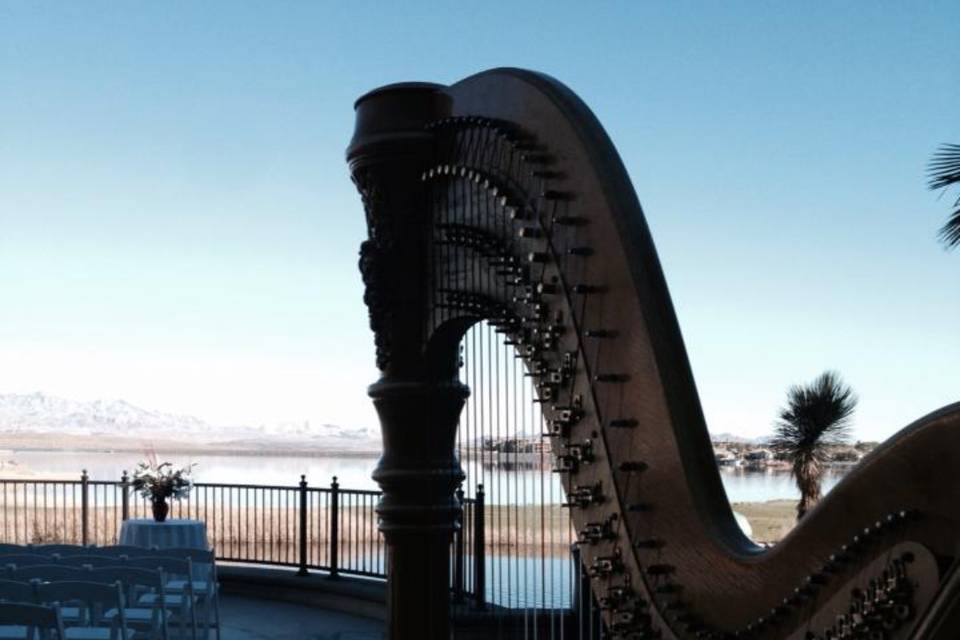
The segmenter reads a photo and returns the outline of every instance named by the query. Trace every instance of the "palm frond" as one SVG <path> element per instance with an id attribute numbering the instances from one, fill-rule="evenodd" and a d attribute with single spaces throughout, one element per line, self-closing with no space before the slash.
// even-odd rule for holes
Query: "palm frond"
<path id="1" fill-rule="evenodd" d="M 787 404 L 780 412 L 771 446 L 791 459 L 801 455 L 812 455 L 817 457 L 825 455 L 825 445 L 842 443 L 849 439 L 850 420 L 857 404 L 857 399 L 851 388 L 842 382 L 838 373 L 827 371 L 807 386 L 796 385 L 790 388 L 787 395 Z"/>
<path id="2" fill-rule="evenodd" d="M 960 144 L 945 144 L 934 154 L 928 166 L 928 187 L 932 190 L 944 189 L 956 185 L 960 185 Z M 960 246 L 960 196 L 953 204 L 953 210 L 948 220 L 939 231 L 940 240 L 950 249 Z"/>
<path id="3" fill-rule="evenodd" d="M 850 422 L 858 400 L 851 388 L 845 384 L 837 373 L 828 370 L 808 385 L 795 385 L 788 390 L 786 406 L 781 409 L 770 446 L 778 454 L 792 463 L 792 473 L 802 496 L 797 508 L 798 520 L 820 499 L 822 481 L 828 457 L 828 446 L 849 441 Z"/>
<path id="4" fill-rule="evenodd" d="M 935 190 L 954 185 L 960 183 L 960 144 L 944 144 L 934 153 L 928 166 L 928 175 L 929 179 L 928 186 L 931 190 Z"/>
<path id="5" fill-rule="evenodd" d="M 940 240 L 950 249 L 960 246 L 960 197 L 954 202 L 954 208 L 948 220 L 941 228 L 938 233 Z"/>

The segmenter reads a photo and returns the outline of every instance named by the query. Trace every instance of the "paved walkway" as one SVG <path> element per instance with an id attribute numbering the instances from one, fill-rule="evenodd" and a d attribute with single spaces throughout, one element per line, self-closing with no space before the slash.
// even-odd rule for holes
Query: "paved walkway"
<path id="1" fill-rule="evenodd" d="M 384 622 L 317 608 L 294 604 L 227 595 L 221 595 L 221 618 L 223 625 L 222 640 L 384 640 Z"/>

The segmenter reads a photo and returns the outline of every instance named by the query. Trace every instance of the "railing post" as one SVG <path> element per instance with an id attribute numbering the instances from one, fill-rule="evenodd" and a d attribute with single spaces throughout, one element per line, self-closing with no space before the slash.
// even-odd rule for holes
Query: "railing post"
<path id="1" fill-rule="evenodd" d="M 122 511 L 122 520 L 125 521 L 129 519 L 129 477 L 127 471 L 124 469 L 121 477 L 121 487 L 122 495 L 121 499 Z"/>
<path id="2" fill-rule="evenodd" d="M 336 476 L 333 476 L 331 485 L 330 504 L 330 567 L 330 577 L 337 577 L 339 574 L 339 559 L 338 555 L 339 543 L 339 485 Z"/>
<path id="3" fill-rule="evenodd" d="M 310 575 L 307 568 L 307 506 L 308 502 L 307 489 L 307 482 L 303 473 L 299 486 L 299 569 L 297 575 L 302 577 Z"/>
<path id="4" fill-rule="evenodd" d="M 454 561 L 453 584 L 453 601 L 459 603 L 463 601 L 464 589 L 464 514 L 463 506 L 464 500 L 464 492 L 462 487 L 457 489 L 456 496 L 461 508 L 459 520 L 459 526 L 454 533 Z"/>
<path id="5" fill-rule="evenodd" d="M 89 507 L 88 500 L 89 496 L 88 492 L 89 486 L 88 482 L 89 480 L 87 470 L 83 469 L 81 476 L 81 544 L 84 546 L 88 545 L 89 537 L 88 523 Z"/>
<path id="6" fill-rule="evenodd" d="M 476 609 L 486 609 L 485 589 L 485 513 L 483 484 L 477 486 L 474 508 L 474 530 L 473 534 L 474 546 L 474 594 Z"/>

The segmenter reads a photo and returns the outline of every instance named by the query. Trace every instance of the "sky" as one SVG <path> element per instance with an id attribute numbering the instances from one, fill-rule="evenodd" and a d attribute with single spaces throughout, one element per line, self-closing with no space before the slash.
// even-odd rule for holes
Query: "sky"
<path id="1" fill-rule="evenodd" d="M 623 157 L 657 243 L 711 431 L 757 436 L 768 433 L 788 387 L 835 368 L 861 398 L 853 429 L 859 439 L 881 439 L 960 395 L 960 251 L 946 252 L 935 238 L 953 200 L 925 190 L 924 166 L 939 143 L 960 141 L 960 41 L 956 37 L 959 3 L 409 2 L 9 2 L 0 3 L 0 394 L 40 391 L 75 399 L 120 398 L 153 409 L 192 414 L 217 424 L 247 424 L 305 420 L 355 427 L 377 426 L 365 389 L 377 376 L 356 260 L 365 220 L 343 158 L 353 125 L 352 100 L 375 86 L 410 79 L 450 83 L 490 67 L 515 66 L 543 71 L 565 82 L 595 111 Z"/>

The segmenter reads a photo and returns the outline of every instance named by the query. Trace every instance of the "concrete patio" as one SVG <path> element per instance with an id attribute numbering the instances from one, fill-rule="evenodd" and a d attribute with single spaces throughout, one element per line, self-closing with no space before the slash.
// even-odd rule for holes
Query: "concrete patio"
<path id="1" fill-rule="evenodd" d="M 307 605 L 259 599 L 240 595 L 223 594 L 221 601 L 221 613 L 223 625 L 222 640 L 380 640 L 384 638 L 384 622 L 377 620 Z"/>

